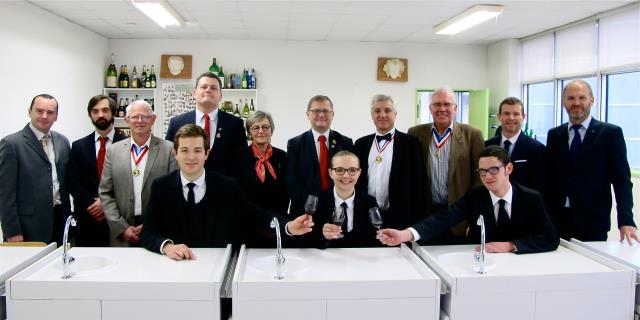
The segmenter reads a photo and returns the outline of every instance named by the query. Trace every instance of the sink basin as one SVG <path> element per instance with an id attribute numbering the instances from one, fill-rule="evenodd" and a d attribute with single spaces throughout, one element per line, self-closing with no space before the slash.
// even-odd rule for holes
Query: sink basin
<path id="1" fill-rule="evenodd" d="M 72 274 L 76 273 L 83 273 L 97 271 L 106 268 L 114 264 L 113 260 L 106 257 L 100 256 L 83 255 L 81 256 L 74 256 L 75 260 L 70 265 L 70 271 Z M 63 267 L 62 258 L 54 260 L 53 264 L 53 268 L 61 272 L 63 271 Z"/>
<path id="2" fill-rule="evenodd" d="M 441 254 L 437 256 L 438 260 L 444 264 L 453 267 L 466 270 L 471 270 L 474 272 L 479 272 L 480 269 L 479 264 L 476 260 L 474 256 L 475 252 L 463 251 L 465 252 L 450 252 Z M 485 254 L 485 272 L 495 268 L 495 261 L 491 258 L 489 254 Z"/>
<path id="3" fill-rule="evenodd" d="M 253 271 L 257 271 L 261 273 L 275 276 L 277 272 L 277 265 L 275 255 L 273 256 L 266 256 L 257 258 L 251 261 L 247 266 Z M 309 265 L 302 259 L 298 257 L 294 256 L 290 256 L 285 254 L 285 262 L 283 266 L 284 275 L 293 275 L 304 271 L 308 269 Z"/>

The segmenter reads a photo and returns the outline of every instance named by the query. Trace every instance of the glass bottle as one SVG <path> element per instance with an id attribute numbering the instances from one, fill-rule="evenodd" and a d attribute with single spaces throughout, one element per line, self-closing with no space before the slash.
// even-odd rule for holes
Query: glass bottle
<path id="1" fill-rule="evenodd" d="M 114 63 L 114 56 L 115 55 L 111 54 L 111 62 L 107 69 L 106 73 L 106 77 L 105 86 L 108 88 L 114 88 L 118 87 L 118 82 L 117 71 L 116 67 Z"/>
<path id="2" fill-rule="evenodd" d="M 219 76 L 220 69 L 218 65 L 216 63 L 216 58 L 214 57 L 211 65 L 208 70 L 217 76 Z"/>

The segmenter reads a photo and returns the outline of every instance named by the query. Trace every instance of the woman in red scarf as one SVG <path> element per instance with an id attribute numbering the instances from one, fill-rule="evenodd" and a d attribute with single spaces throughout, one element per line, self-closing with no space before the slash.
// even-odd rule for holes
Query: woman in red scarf
<path id="1" fill-rule="evenodd" d="M 271 145 L 271 137 L 274 130 L 274 124 L 270 114 L 262 111 L 257 111 L 246 119 L 246 130 L 252 142 L 248 147 L 238 150 L 233 161 L 233 174 L 249 199 L 259 206 L 267 210 L 286 216 L 288 210 L 289 198 L 286 190 L 284 177 L 286 161 L 286 152 Z M 248 235 L 247 246 L 252 247 L 275 247 L 275 236 L 272 230 L 264 230 L 260 229 Z"/>

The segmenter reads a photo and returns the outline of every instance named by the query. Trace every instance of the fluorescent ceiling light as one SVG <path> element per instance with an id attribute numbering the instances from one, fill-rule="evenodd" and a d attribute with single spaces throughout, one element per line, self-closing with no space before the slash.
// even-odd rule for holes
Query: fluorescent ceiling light
<path id="1" fill-rule="evenodd" d="M 132 4 L 139 10 L 163 28 L 174 25 L 177 26 L 184 26 L 185 22 L 179 15 L 166 1 L 162 0 L 132 0 Z"/>
<path id="2" fill-rule="evenodd" d="M 460 14 L 441 23 L 435 26 L 433 29 L 436 34 L 446 34 L 450 35 L 455 34 L 495 17 L 501 14 L 503 10 L 503 6 L 499 5 L 475 5 Z"/>

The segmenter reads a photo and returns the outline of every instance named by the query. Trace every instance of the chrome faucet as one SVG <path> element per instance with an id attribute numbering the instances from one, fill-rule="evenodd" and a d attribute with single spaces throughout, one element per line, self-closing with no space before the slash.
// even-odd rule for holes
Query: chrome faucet
<path id="1" fill-rule="evenodd" d="M 271 228 L 275 229 L 277 241 L 277 251 L 276 255 L 277 273 L 274 278 L 278 280 L 284 279 L 284 275 L 283 266 L 285 262 L 285 258 L 282 252 L 281 235 L 278 218 L 274 217 L 271 222 L 270 225 Z"/>
<path id="2" fill-rule="evenodd" d="M 75 260 L 68 251 L 70 247 L 68 243 L 68 234 L 70 226 L 76 226 L 76 221 L 73 216 L 69 216 L 66 221 L 64 229 L 63 240 L 63 251 L 62 255 L 63 265 L 63 274 L 62 279 L 67 279 L 71 278 L 70 267 L 70 263 Z"/>
<path id="3" fill-rule="evenodd" d="M 477 221 L 477 225 L 480 226 L 481 232 L 481 239 L 480 248 L 479 252 L 476 252 L 474 256 L 476 260 L 476 261 L 479 265 L 479 268 L 478 273 L 482 274 L 486 274 L 485 267 L 485 257 L 486 251 L 485 246 L 486 242 L 485 237 L 485 226 L 484 219 L 482 215 L 480 215 Z"/>

